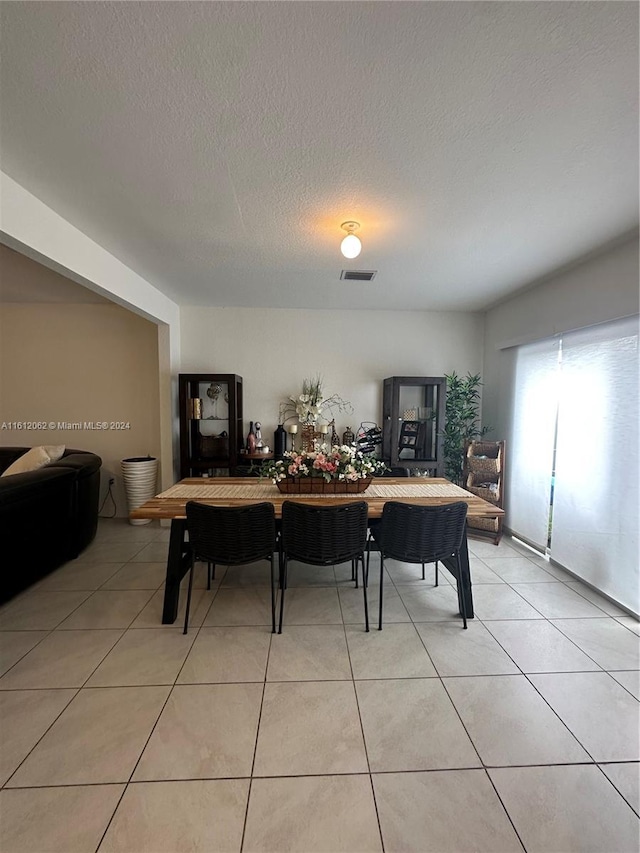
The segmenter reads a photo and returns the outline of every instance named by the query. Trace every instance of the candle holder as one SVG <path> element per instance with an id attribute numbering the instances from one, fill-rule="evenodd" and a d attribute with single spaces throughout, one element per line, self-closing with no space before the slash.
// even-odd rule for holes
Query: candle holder
<path id="1" fill-rule="evenodd" d="M 295 436 L 298 430 L 297 424 L 291 424 L 286 427 L 286 432 L 290 434 L 291 440 L 291 452 L 295 451 Z"/>

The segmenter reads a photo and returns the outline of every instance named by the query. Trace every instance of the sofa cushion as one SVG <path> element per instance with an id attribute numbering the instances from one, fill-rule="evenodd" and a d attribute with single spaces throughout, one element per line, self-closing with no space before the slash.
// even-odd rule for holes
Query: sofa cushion
<path id="1" fill-rule="evenodd" d="M 64 443 L 63 445 L 50 445 L 44 446 L 44 449 L 50 457 L 50 461 L 53 462 L 57 461 L 62 458 L 62 457 L 65 452 L 65 447 Z"/>
<path id="2" fill-rule="evenodd" d="M 13 462 L 0 476 L 5 476 L 28 472 L 37 470 L 52 462 L 58 461 L 63 455 L 65 451 L 65 445 L 49 445 L 33 447 Z"/>

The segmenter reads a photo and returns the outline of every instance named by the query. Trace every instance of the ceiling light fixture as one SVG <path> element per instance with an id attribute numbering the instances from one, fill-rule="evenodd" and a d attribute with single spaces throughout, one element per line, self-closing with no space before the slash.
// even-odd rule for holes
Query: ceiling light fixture
<path id="1" fill-rule="evenodd" d="M 341 251 L 344 257 L 348 259 L 354 259 L 360 254 L 362 246 L 360 239 L 354 233 L 360 226 L 359 222 L 351 221 L 342 222 L 341 228 L 348 232 L 346 237 L 342 240 L 341 247 Z"/>

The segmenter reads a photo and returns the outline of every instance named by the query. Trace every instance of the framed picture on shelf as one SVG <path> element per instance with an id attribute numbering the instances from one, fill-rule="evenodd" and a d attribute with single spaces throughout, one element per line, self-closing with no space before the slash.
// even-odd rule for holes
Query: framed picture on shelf
<path id="1" fill-rule="evenodd" d="M 415 447 L 419 426 L 419 422 L 414 420 L 403 421 L 401 426 L 399 440 L 399 448 L 410 447 Z"/>

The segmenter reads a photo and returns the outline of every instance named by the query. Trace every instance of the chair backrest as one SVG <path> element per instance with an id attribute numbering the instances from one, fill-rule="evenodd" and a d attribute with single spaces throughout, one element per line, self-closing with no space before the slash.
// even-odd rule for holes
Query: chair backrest
<path id="1" fill-rule="evenodd" d="M 187 526 L 190 544 L 195 554 L 202 559 L 223 565 L 236 565 L 270 557 L 276 548 L 276 530 L 274 509 L 271 503 L 265 502 L 239 507 L 217 507 L 190 501 L 186 503 Z"/>
<path id="2" fill-rule="evenodd" d="M 389 501 L 384 504 L 379 537 L 380 550 L 387 556 L 408 562 L 431 562 L 449 557 L 456 553 L 460 548 L 464 536 L 467 508 L 466 502 L 458 502 L 437 506 L 425 506 Z"/>
<path id="3" fill-rule="evenodd" d="M 366 502 L 361 501 L 332 506 L 316 506 L 288 501 L 284 501 L 282 508 L 282 520 L 281 537 L 283 549 L 287 557 L 316 565 L 327 565 L 348 561 L 363 553 L 366 544 L 368 508 Z"/>

